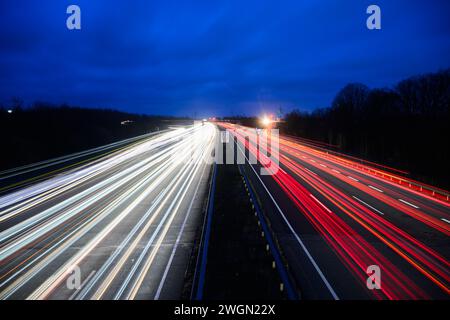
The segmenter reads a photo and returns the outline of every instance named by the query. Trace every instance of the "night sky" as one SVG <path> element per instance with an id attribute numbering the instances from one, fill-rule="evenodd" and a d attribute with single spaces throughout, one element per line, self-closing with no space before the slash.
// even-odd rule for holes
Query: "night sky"
<path id="1" fill-rule="evenodd" d="M 15 1 L 0 1 L 0 104 L 8 104 L 15 95 L 28 104 L 35 100 L 91 107 L 108 107 L 137 113 L 199 116 L 253 114 L 277 110 L 280 105 L 285 112 L 293 109 L 308 110 L 328 106 L 339 89 L 349 82 L 362 82 L 371 87 L 388 87 L 407 77 L 450 67 L 450 0 L 400 0 L 374 1 L 352 0 L 239 1 L 229 0 L 216 1 L 122 0 L 118 1 L 86 0 L 32 0 Z M 372 32 L 366 28 L 366 7 L 371 4 L 380 5 L 382 12 L 382 30 Z M 71 4 L 79 4 L 82 14 L 82 31 L 69 31 L 66 27 L 66 7 Z"/>

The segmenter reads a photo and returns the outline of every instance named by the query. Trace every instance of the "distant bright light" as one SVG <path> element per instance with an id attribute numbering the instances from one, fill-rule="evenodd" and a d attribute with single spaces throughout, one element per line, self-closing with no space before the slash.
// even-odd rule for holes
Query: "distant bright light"
<path id="1" fill-rule="evenodd" d="M 262 118 L 262 124 L 265 126 L 267 126 L 271 124 L 272 122 L 272 121 L 269 117 L 265 116 Z"/>
<path id="2" fill-rule="evenodd" d="M 203 119 L 203 122 L 206 122 L 207 120 L 208 119 Z"/>
<path id="3" fill-rule="evenodd" d="M 9 113 L 10 115 L 13 111 L 10 109 L 6 111 Z"/>

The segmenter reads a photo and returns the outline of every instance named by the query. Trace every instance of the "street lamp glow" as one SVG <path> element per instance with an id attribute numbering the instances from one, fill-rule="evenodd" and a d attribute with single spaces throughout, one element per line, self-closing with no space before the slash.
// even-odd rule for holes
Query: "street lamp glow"
<path id="1" fill-rule="evenodd" d="M 6 111 L 10 114 L 12 114 L 13 111 L 10 109 L 9 109 Z"/>
<path id="2" fill-rule="evenodd" d="M 266 116 L 265 115 L 262 119 L 262 124 L 265 126 L 269 126 L 271 123 L 272 122 L 270 118 Z"/>

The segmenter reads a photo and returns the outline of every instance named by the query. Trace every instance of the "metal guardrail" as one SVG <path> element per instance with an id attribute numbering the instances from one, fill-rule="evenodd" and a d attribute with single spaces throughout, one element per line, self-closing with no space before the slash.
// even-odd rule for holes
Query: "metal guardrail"
<path id="1" fill-rule="evenodd" d="M 202 232 L 200 240 L 200 246 L 197 260 L 195 269 L 194 276 L 193 286 L 191 294 L 191 300 L 202 300 L 203 296 L 203 292 L 205 279 L 207 256 L 208 246 L 210 236 L 212 220 L 212 215 L 214 207 L 214 200 L 217 168 L 217 164 L 215 162 L 213 169 L 212 177 L 208 195 L 207 209 L 203 224 Z"/>
<path id="2" fill-rule="evenodd" d="M 322 151 L 326 157 L 333 157 L 333 160 L 337 161 L 366 172 L 376 176 L 409 188 L 416 191 L 421 192 L 437 199 L 449 202 L 450 200 L 450 192 L 427 184 L 400 176 L 396 174 L 385 171 L 385 170 L 389 170 L 404 174 L 408 174 L 407 172 L 386 166 L 338 152 L 314 145 L 308 144 L 298 139 L 298 143 L 302 143 L 307 145 L 312 148 Z M 383 169 L 376 169 L 377 166 Z M 288 137 L 294 140 L 296 138 Z"/>
<path id="3" fill-rule="evenodd" d="M 298 300 L 299 297 L 291 280 L 286 267 L 283 262 L 281 254 L 272 236 L 272 231 L 267 223 L 251 185 L 249 182 L 248 178 L 243 171 L 239 165 L 239 170 L 242 175 L 255 211 L 268 244 L 271 253 L 274 259 L 276 267 L 286 290 L 287 295 L 289 300 Z"/>
<path id="4" fill-rule="evenodd" d="M 55 158 L 43 160 L 41 161 L 1 171 L 0 174 L 0 180 L 7 179 L 7 178 L 38 170 L 44 167 L 48 167 L 52 166 L 80 158 L 84 157 L 107 150 L 112 150 L 117 147 L 125 146 L 146 138 L 163 133 L 170 130 L 161 130 L 121 140 L 108 144 L 84 150 L 66 155 Z"/>

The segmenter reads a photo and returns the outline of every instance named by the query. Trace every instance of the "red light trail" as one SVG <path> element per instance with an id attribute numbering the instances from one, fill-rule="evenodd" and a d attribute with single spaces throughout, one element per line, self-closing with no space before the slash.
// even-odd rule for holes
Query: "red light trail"
<path id="1" fill-rule="evenodd" d="M 261 146 L 257 146 L 257 135 L 250 130 L 244 133 L 236 130 L 234 125 L 220 122 L 220 126 L 230 130 L 245 147 L 251 153 L 267 168 L 272 171 L 274 180 L 297 208 L 299 213 L 304 215 L 325 240 L 345 266 L 364 285 L 367 277 L 366 268 L 370 265 L 377 264 L 383 269 L 383 285 L 381 290 L 372 290 L 375 299 L 424 299 L 429 298 L 425 290 L 420 287 L 394 263 L 379 250 L 347 223 L 348 218 L 378 239 L 394 253 L 446 293 L 450 295 L 450 264 L 448 259 L 419 240 L 409 232 L 404 230 L 385 217 L 383 213 L 360 199 L 340 190 L 335 181 L 323 178 L 320 173 L 324 171 L 330 176 L 369 196 L 373 199 L 421 222 L 426 226 L 434 229 L 448 237 L 450 233 L 450 225 L 444 221 L 450 217 L 449 211 L 426 204 L 408 196 L 407 192 L 417 192 L 394 183 L 390 188 L 373 178 L 370 171 L 354 166 L 351 160 L 329 155 L 280 136 L 280 165 L 285 169 L 277 168 L 266 155 L 268 150 Z M 426 194 L 420 194 L 425 198 L 448 208 L 448 203 L 431 197 Z M 301 159 L 308 162 L 314 171 L 298 163 Z M 377 175 L 376 179 L 384 179 Z M 331 208 L 326 205 L 331 204 Z"/>

